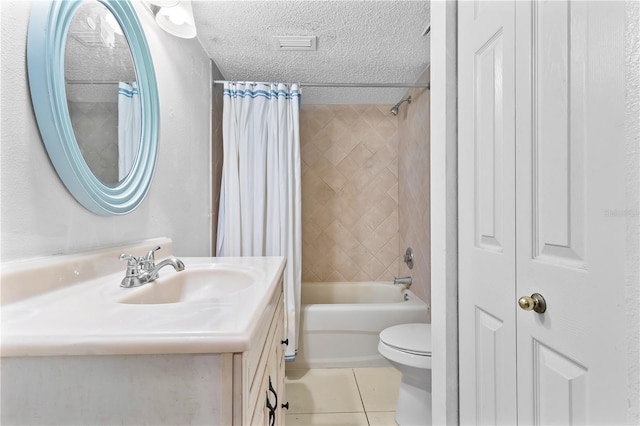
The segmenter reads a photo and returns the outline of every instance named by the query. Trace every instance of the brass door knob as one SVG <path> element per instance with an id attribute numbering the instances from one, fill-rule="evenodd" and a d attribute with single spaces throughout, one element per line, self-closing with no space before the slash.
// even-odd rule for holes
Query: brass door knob
<path id="1" fill-rule="evenodd" d="M 526 311 L 533 311 L 540 314 L 544 313 L 546 310 L 546 302 L 542 295 L 535 293 L 530 296 L 524 296 L 519 299 L 518 303 L 521 308 Z"/>

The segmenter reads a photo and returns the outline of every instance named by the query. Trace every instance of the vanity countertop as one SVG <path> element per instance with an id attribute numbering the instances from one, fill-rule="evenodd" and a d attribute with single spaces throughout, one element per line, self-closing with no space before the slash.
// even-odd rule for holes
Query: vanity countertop
<path id="1" fill-rule="evenodd" d="M 2 327 L 1 356 L 30 356 L 207 353 L 242 352 L 248 349 L 252 333 L 256 330 L 262 313 L 266 309 L 278 287 L 286 260 L 281 257 L 201 258 L 180 258 L 185 264 L 185 271 L 199 266 L 241 268 L 252 273 L 257 279 L 255 284 L 219 299 L 204 299 L 178 303 L 140 304 L 119 303 L 124 299 L 157 283 L 151 283 L 135 288 L 123 288 L 119 286 L 125 270 L 89 279 L 4 304 L 1 310 Z M 158 283 L 180 273 L 169 267 L 161 269 Z"/>

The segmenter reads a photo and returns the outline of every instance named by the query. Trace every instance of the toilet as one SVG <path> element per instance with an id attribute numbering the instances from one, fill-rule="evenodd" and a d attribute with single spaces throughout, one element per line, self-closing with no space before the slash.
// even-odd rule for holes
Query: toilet
<path id="1" fill-rule="evenodd" d="M 397 423 L 401 426 L 410 425 L 431 425 L 432 421 L 431 382 L 431 324 L 421 323 L 412 323 L 393 326 L 385 329 L 379 334 L 378 352 L 402 373 L 402 377 L 397 402 L 395 418 Z"/>

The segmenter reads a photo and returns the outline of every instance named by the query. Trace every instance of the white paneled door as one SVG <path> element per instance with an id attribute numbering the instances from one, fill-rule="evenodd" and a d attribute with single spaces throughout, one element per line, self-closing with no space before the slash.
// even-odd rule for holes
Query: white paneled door
<path id="1" fill-rule="evenodd" d="M 465 1 L 459 3 L 459 215 L 460 414 L 461 424 L 623 424 L 626 419 L 627 402 L 624 312 L 624 221 L 615 219 L 617 209 L 624 209 L 624 92 L 623 57 L 624 3 L 620 1 Z M 522 309 L 535 307 L 534 293 L 540 294 L 547 304 L 544 313 Z"/>
<path id="2" fill-rule="evenodd" d="M 516 424 L 516 327 L 514 303 L 516 292 L 514 285 L 515 269 L 515 74 L 514 2 L 463 2 L 459 3 L 458 73 L 459 160 L 459 308 L 460 406 L 460 420 L 462 424 Z"/>

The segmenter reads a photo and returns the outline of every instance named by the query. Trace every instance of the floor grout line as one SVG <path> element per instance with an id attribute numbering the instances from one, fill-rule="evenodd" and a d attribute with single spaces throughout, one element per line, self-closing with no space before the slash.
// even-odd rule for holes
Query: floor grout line
<path id="1" fill-rule="evenodd" d="M 362 384 L 358 382 L 358 375 L 356 371 L 359 368 L 347 368 L 343 368 L 347 374 L 350 369 L 351 374 L 354 379 L 356 386 L 357 395 L 361 405 L 359 411 L 343 411 L 319 412 L 315 411 L 295 413 L 287 413 L 287 416 L 303 415 L 312 416 L 351 414 L 355 415 L 364 414 L 366 425 L 371 426 L 375 419 L 379 418 L 378 413 L 390 413 L 393 415 L 394 411 L 383 410 L 379 411 L 374 409 L 367 411 L 364 401 Z M 374 420 L 370 420 L 370 415 L 374 414 L 375 412 Z M 294 369 L 297 370 L 305 370 L 310 371 L 315 369 Z M 367 378 L 365 373 L 363 373 L 363 380 Z M 355 397 L 356 396 L 350 393 L 351 397 Z M 389 424 L 396 424 L 394 421 Z"/>
<path id="2" fill-rule="evenodd" d="M 362 393 L 360 389 L 360 386 L 358 382 L 356 373 L 354 368 L 351 368 L 352 372 L 356 385 L 357 391 L 358 389 L 358 395 L 360 399 L 367 423 L 368 426 L 370 426 L 370 424 L 366 408 L 363 400 Z"/>

